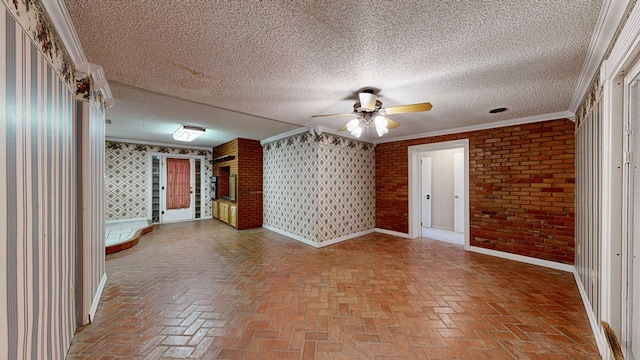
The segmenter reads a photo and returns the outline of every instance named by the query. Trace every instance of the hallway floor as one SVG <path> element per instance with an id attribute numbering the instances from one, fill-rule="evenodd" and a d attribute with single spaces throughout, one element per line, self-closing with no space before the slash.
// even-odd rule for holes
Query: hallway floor
<path id="1" fill-rule="evenodd" d="M 75 336 L 67 359 L 151 359 L 174 358 L 225 359 L 599 359 L 598 353 L 581 299 L 572 274 L 464 251 L 459 245 L 425 239 L 411 240 L 375 233 L 320 249 L 311 247 L 264 229 L 237 231 L 215 219 L 158 226 L 131 249 L 107 256 L 108 281 L 93 323 L 80 329 Z"/>

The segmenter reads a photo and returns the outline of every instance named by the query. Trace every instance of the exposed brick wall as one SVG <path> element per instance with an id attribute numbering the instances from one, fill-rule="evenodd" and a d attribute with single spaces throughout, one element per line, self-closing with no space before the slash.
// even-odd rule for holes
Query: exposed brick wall
<path id="1" fill-rule="evenodd" d="M 262 226 L 262 176 L 263 162 L 262 147 L 259 141 L 244 139 L 235 139 L 213 149 L 213 175 L 218 177 L 218 197 L 228 196 L 229 180 L 228 175 L 237 175 L 237 228 L 240 230 L 258 227 Z M 234 155 L 232 159 L 216 160 L 226 155 Z"/>
<path id="2" fill-rule="evenodd" d="M 237 158 L 238 152 L 238 143 L 237 138 L 231 141 L 214 148 L 213 149 L 213 175 L 218 177 L 217 191 L 218 191 L 217 197 L 229 196 L 229 175 L 234 174 L 238 174 L 238 162 Z M 223 157 L 223 156 L 231 155 L 234 157 L 227 158 L 223 161 L 219 160 Z"/>
<path id="3" fill-rule="evenodd" d="M 259 141 L 244 139 L 238 139 L 238 229 L 248 229 L 262 226 L 263 216 L 262 204 L 263 198 L 262 190 L 263 182 L 263 149 Z"/>
<path id="4" fill-rule="evenodd" d="M 574 125 L 570 120 L 563 119 L 545 122 L 380 144 L 376 145 L 376 227 L 408 234 L 408 146 L 469 138 L 470 147 L 469 168 L 470 233 L 471 245 L 491 249 L 569 264 L 574 264 L 574 222 L 575 148 Z"/>

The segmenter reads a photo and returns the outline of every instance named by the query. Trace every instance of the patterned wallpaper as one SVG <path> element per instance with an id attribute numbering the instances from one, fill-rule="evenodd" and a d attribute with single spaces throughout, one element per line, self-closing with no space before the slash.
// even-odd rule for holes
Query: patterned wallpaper
<path id="1" fill-rule="evenodd" d="M 213 155 L 211 151 L 187 149 L 170 147 L 107 141 L 105 157 L 105 214 L 106 220 L 149 218 L 149 183 L 150 179 L 149 168 L 149 153 L 157 153 L 204 156 L 205 169 L 203 174 L 205 182 L 203 190 L 204 197 L 202 218 L 211 217 L 210 176 L 212 172 L 211 160 Z"/>
<path id="2" fill-rule="evenodd" d="M 77 211 L 76 200 L 76 168 L 73 108 L 75 90 L 66 77 L 70 73 L 61 69 L 51 42 L 51 33 L 47 32 L 47 43 L 29 39 L 35 29 L 49 28 L 39 13 L 39 3 L 31 1 L 4 1 L 0 11 L 0 71 L 3 79 L 0 85 L 0 192 L 0 312 L 0 359 L 64 359 L 76 326 L 74 295 L 75 264 L 74 243 Z"/>
<path id="3" fill-rule="evenodd" d="M 374 145 L 326 133 L 318 135 L 304 133 L 264 145 L 264 181 L 263 224 L 285 231 L 316 243 L 320 243 L 359 232 L 375 228 L 375 168 Z"/>
<path id="4" fill-rule="evenodd" d="M 263 225 L 267 225 L 316 242 L 318 235 L 317 227 L 318 211 L 318 156 L 317 147 L 310 134 L 304 134 L 265 145 L 263 151 Z"/>

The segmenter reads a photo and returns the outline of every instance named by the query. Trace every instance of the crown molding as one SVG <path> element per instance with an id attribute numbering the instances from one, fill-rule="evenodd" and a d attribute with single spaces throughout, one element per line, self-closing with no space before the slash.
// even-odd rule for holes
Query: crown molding
<path id="1" fill-rule="evenodd" d="M 83 49 L 67 8 L 63 0 L 43 0 L 42 3 L 55 29 L 57 34 L 64 46 L 77 72 L 83 73 L 92 77 L 94 88 L 93 90 L 100 92 L 104 98 L 105 107 L 110 108 L 114 103 L 107 79 L 101 66 L 89 63 Z"/>
<path id="2" fill-rule="evenodd" d="M 512 126 L 553 120 L 565 118 L 574 121 L 575 117 L 575 114 L 569 111 L 563 111 L 561 112 L 551 113 L 513 119 L 482 124 L 455 128 L 404 136 L 394 137 L 389 137 L 381 138 L 375 141 L 374 144 L 388 143 L 391 142 L 402 141 L 428 137 L 447 135 L 466 132 L 470 132 L 490 129 L 502 127 Z"/>
<path id="3" fill-rule="evenodd" d="M 604 63 L 602 67 L 601 77 L 603 81 L 616 78 L 625 67 L 629 65 L 629 60 L 633 59 L 640 47 L 640 6 L 635 6 L 631 13 L 614 46 L 609 57 Z"/>
<path id="4" fill-rule="evenodd" d="M 319 135 L 323 133 L 327 133 L 345 138 L 348 138 L 356 140 L 360 142 L 363 142 L 376 145 L 375 144 L 373 140 L 374 139 L 366 138 L 355 138 L 357 137 L 351 135 L 348 131 L 339 131 L 332 128 L 328 128 L 323 126 L 315 126 L 317 127 L 313 128 L 314 132 Z"/>
<path id="5" fill-rule="evenodd" d="M 575 113 L 580 105 L 594 78 L 599 69 L 607 50 L 616 34 L 619 25 L 628 7 L 629 0 L 604 0 L 587 53 L 573 96 L 569 106 L 569 111 Z"/>
<path id="6" fill-rule="evenodd" d="M 114 101 L 109 85 L 108 81 L 105 75 L 104 70 L 101 66 L 87 62 L 77 67 L 76 72 L 84 75 L 79 77 L 90 76 L 92 80 L 92 90 L 100 92 L 104 98 L 104 103 L 106 108 L 110 108 L 114 105 Z"/>
<path id="7" fill-rule="evenodd" d="M 303 127 L 296 129 L 285 132 L 265 139 L 260 141 L 260 143 L 263 147 L 266 144 L 286 138 L 292 136 L 306 132 L 311 132 L 313 128 L 306 127 Z"/>
<path id="8" fill-rule="evenodd" d="M 270 137 L 261 141 L 261 145 L 263 145 L 305 132 L 309 132 L 313 134 L 321 134 L 324 132 L 343 137 L 357 139 L 355 140 L 371 143 L 375 145 L 385 143 L 437 136 L 490 129 L 495 128 L 526 124 L 565 118 L 574 121 L 575 119 L 575 114 L 569 111 L 560 111 L 562 112 L 551 113 L 519 118 L 476 125 L 455 128 L 396 137 L 386 137 L 371 141 L 356 138 L 347 134 L 328 128 L 322 126 L 310 127 L 305 127 L 293 130 Z"/>
<path id="9" fill-rule="evenodd" d="M 179 144 L 173 144 L 154 142 L 145 141 L 129 139 L 122 138 L 106 137 L 105 141 L 119 142 L 124 143 L 145 145 L 166 147 L 197 150 L 212 151 L 212 147 L 188 146 L 183 146 Z"/>
<path id="10" fill-rule="evenodd" d="M 43 0 L 42 3 L 60 39 L 64 45 L 73 63 L 76 68 L 88 62 L 85 54 L 72 22 L 66 6 L 63 0 Z"/>

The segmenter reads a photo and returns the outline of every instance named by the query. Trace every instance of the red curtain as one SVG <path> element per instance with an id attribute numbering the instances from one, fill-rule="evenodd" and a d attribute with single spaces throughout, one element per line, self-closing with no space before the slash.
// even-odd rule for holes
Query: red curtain
<path id="1" fill-rule="evenodd" d="M 190 194 L 191 190 L 190 185 L 190 159 L 183 159 L 167 158 L 166 162 L 167 166 L 167 180 L 166 203 L 166 209 L 175 209 L 190 208 Z"/>

